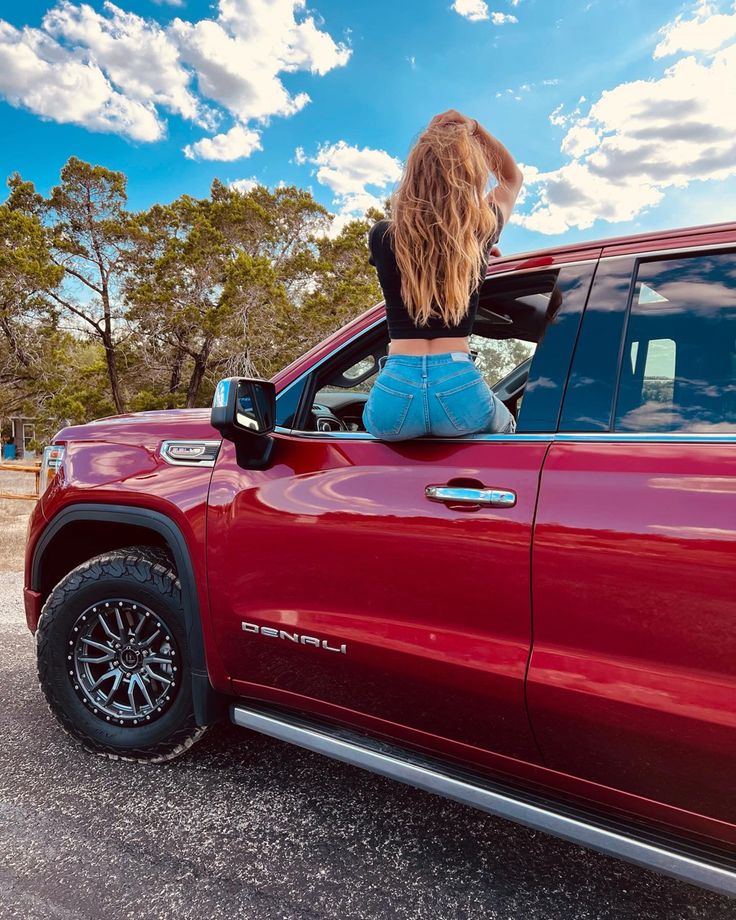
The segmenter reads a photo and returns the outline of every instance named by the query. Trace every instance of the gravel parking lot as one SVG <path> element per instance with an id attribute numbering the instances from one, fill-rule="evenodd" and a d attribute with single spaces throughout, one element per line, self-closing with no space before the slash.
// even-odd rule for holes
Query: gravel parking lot
<path id="1" fill-rule="evenodd" d="M 0 918 L 83 918 L 89 920 L 128 918 L 245 918 L 255 920 L 391 920 L 398 918 L 445 920 L 632 918 L 652 920 L 734 920 L 734 902 L 516 826 L 444 800 L 227 725 L 217 726 L 184 758 L 167 765 L 150 767 L 107 761 L 84 752 L 62 732 L 46 708 L 36 682 L 33 644 L 23 622 L 20 573 L 0 573 L 0 763 Z"/>

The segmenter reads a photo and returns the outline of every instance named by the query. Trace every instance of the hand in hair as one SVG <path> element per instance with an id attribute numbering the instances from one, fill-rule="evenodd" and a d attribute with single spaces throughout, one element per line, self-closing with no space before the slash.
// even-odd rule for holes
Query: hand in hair
<path id="1" fill-rule="evenodd" d="M 431 118 L 429 128 L 452 124 L 465 124 L 484 150 L 489 168 L 498 181 L 498 185 L 489 193 L 489 199 L 503 214 L 504 222 L 508 223 L 510 216 L 523 182 L 523 175 L 509 151 L 499 140 L 488 132 L 476 119 L 472 119 L 454 109 L 449 109 Z"/>
<path id="2" fill-rule="evenodd" d="M 434 116 L 429 123 L 429 127 L 438 126 L 445 124 L 465 124 L 472 125 L 478 123 L 454 109 L 449 109 Z"/>

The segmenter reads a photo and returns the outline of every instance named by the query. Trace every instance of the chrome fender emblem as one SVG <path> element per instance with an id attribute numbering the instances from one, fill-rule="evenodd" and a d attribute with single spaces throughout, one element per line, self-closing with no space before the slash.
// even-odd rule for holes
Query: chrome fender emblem
<path id="1" fill-rule="evenodd" d="M 327 651 L 345 654 L 347 653 L 347 645 L 343 643 L 337 646 L 333 646 L 329 644 L 328 640 L 275 628 L 267 626 L 261 626 L 257 624 L 241 621 L 241 628 L 245 632 L 288 641 L 298 644 L 316 647 Z"/>

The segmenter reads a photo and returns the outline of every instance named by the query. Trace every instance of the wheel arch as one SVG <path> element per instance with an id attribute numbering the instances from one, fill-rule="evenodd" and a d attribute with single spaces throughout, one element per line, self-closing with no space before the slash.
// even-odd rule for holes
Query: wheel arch
<path id="1" fill-rule="evenodd" d="M 182 585 L 187 638 L 192 666 L 192 689 L 195 714 L 198 725 L 209 725 L 224 713 L 226 698 L 211 686 L 207 672 L 206 653 L 197 585 L 188 545 L 179 526 L 166 514 L 152 509 L 100 503 L 81 503 L 64 507 L 47 525 L 33 550 L 30 574 L 30 588 L 46 597 L 55 584 L 78 564 L 102 552 L 133 544 L 158 546 L 167 549 Z M 99 524 L 98 533 L 105 536 L 99 541 L 95 541 L 95 551 L 90 553 L 72 542 L 77 548 L 60 555 L 61 540 L 72 536 L 83 522 Z M 44 560 L 54 563 L 44 569 Z"/>

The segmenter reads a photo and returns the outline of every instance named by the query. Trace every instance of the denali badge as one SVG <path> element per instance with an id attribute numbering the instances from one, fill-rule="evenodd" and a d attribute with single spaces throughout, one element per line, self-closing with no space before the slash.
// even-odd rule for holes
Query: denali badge
<path id="1" fill-rule="evenodd" d="M 343 643 L 336 647 L 329 645 L 327 640 L 321 640 L 315 637 L 309 636 L 274 628 L 241 621 L 241 626 L 242 630 L 249 633 L 258 634 L 269 637 L 282 639 L 295 643 L 317 647 L 328 651 L 346 654 L 347 646 Z"/>

